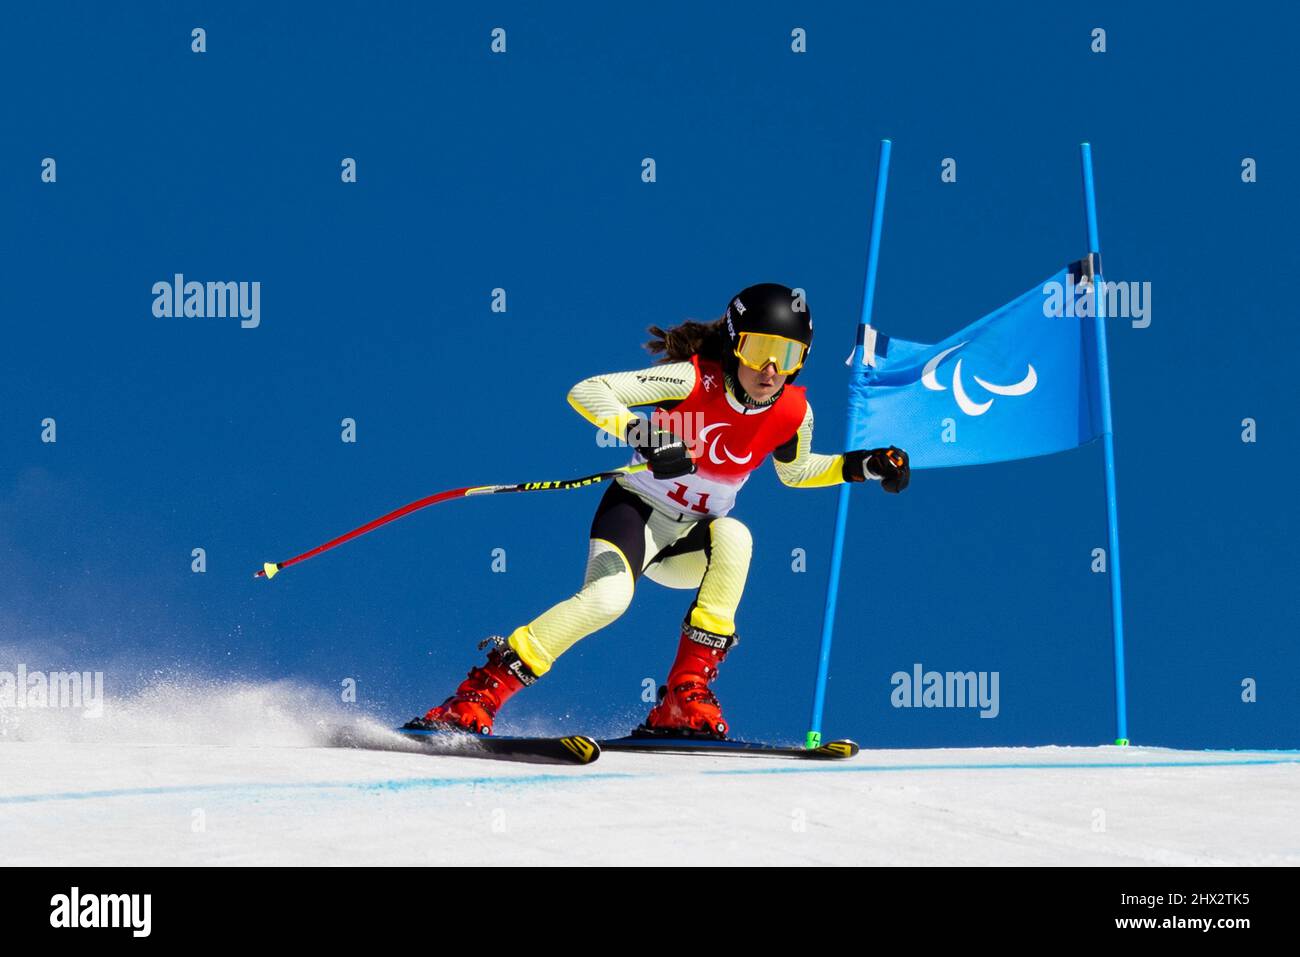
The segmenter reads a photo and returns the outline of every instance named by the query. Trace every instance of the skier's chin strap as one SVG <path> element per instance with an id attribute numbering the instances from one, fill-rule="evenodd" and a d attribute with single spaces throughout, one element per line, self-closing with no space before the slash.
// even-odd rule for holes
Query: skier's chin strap
<path id="1" fill-rule="evenodd" d="M 779 400 L 784 388 L 784 384 L 773 396 L 766 400 L 755 400 L 746 392 L 740 384 L 737 377 L 730 372 L 725 372 L 724 377 L 726 387 L 733 397 L 749 410 L 763 409 L 771 406 Z"/>

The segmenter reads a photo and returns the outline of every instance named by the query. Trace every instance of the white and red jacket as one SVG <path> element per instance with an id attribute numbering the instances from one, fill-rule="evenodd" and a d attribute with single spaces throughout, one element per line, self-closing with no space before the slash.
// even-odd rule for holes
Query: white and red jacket
<path id="1" fill-rule="evenodd" d="M 785 484 L 801 487 L 832 485 L 842 481 L 842 456 L 811 454 L 812 415 L 803 387 L 786 385 L 775 402 L 758 408 L 747 407 L 728 390 L 721 364 L 696 357 L 689 361 L 658 366 L 636 372 L 600 376 L 580 382 L 569 394 L 570 404 L 595 425 L 622 439 L 634 416 L 629 406 L 654 405 L 651 422 L 683 438 L 695 462 L 697 472 L 674 479 L 656 479 L 648 470 L 621 478 L 620 482 L 663 509 L 694 519 L 725 516 L 734 506 L 737 493 L 766 457 L 775 452 L 778 473 Z M 639 454 L 634 454 L 633 463 L 645 461 Z"/>

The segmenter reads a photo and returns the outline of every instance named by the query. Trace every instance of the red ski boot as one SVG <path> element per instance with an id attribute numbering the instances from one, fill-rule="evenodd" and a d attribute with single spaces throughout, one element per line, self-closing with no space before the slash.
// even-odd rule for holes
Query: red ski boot
<path id="1" fill-rule="evenodd" d="M 642 728 L 649 733 L 725 738 L 728 728 L 716 696 L 709 690 L 708 683 L 717 676 L 718 666 L 738 641 L 738 636 L 723 636 L 693 626 L 685 622 L 676 657 L 666 684 L 659 689 L 659 702 L 650 712 Z"/>
<path id="2" fill-rule="evenodd" d="M 484 667 L 473 667 L 451 697 L 407 725 L 425 730 L 451 730 L 490 735 L 495 717 L 501 705 L 519 690 L 536 682 L 537 678 L 515 651 L 508 646 L 505 638 L 493 636 L 478 644 L 480 650 L 490 643 L 495 644 Z"/>

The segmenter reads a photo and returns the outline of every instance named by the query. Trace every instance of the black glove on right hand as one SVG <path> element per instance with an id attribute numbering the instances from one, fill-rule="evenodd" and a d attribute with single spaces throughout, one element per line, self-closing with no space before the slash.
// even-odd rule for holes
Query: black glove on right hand
<path id="1" fill-rule="evenodd" d="M 628 444 L 645 458 L 652 475 L 659 480 L 676 478 L 695 472 L 695 465 L 683 440 L 668 430 L 657 427 L 642 419 L 636 419 L 628 426 L 627 437 Z"/>

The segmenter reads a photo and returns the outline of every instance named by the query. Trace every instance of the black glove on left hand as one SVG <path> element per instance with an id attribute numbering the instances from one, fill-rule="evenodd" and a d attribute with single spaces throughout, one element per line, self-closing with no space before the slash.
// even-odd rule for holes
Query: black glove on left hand
<path id="1" fill-rule="evenodd" d="M 906 452 L 894 446 L 886 448 L 853 451 L 844 454 L 843 475 L 846 481 L 860 482 L 866 480 L 868 476 L 880 479 L 884 490 L 891 493 L 899 493 L 908 486 L 910 479 L 909 457 Z"/>

